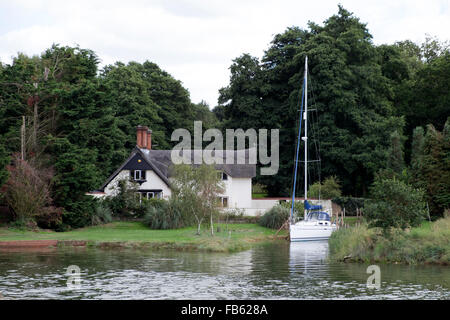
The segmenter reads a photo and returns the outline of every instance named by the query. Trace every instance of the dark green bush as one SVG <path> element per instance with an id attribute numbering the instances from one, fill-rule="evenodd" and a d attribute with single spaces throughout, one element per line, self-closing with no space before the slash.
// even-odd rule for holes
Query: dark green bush
<path id="1" fill-rule="evenodd" d="M 95 213 L 95 209 L 98 201 L 94 199 L 90 196 L 83 196 L 82 200 L 74 202 L 68 201 L 63 211 L 62 218 L 62 225 L 61 223 L 55 231 L 64 231 L 72 229 L 81 228 L 91 225 L 92 221 L 92 217 Z"/>
<path id="2" fill-rule="evenodd" d="M 91 221 L 92 225 L 97 225 L 104 224 L 112 222 L 112 212 L 109 207 L 105 204 L 103 203 L 99 203 L 96 208 L 95 212 L 91 218 Z"/>
<path id="3" fill-rule="evenodd" d="M 276 205 L 268 211 L 262 216 L 260 218 L 258 222 L 258 224 L 264 227 L 270 228 L 273 229 L 279 229 L 289 218 L 290 213 L 290 209 L 282 205 Z"/>
<path id="4" fill-rule="evenodd" d="M 136 192 L 137 192 L 137 187 L 126 179 L 118 181 L 118 191 L 116 195 L 112 196 L 106 197 L 103 201 L 111 210 L 115 217 L 120 218 L 130 218 L 141 217 L 145 214 L 146 208 L 146 201 L 139 202 Z"/>
<path id="5" fill-rule="evenodd" d="M 421 189 L 416 189 L 400 180 L 392 179 L 384 179 L 376 180 L 371 188 L 371 193 L 372 199 L 365 204 L 364 213 L 365 217 L 369 222 L 369 227 L 379 227 L 386 231 L 392 228 L 399 228 L 404 229 L 417 226 L 426 218 L 426 212 L 424 198 L 424 193 Z"/>
<path id="6" fill-rule="evenodd" d="M 341 187 L 339 182 L 336 176 L 331 176 L 327 178 L 321 183 L 320 181 L 315 183 L 310 186 L 308 193 L 309 197 L 321 199 L 330 199 L 342 196 L 341 195 Z"/>

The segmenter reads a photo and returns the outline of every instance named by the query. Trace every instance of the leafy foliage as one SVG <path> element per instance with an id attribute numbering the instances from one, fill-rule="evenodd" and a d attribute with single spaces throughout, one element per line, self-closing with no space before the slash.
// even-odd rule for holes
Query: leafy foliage
<path id="1" fill-rule="evenodd" d="M 338 180 L 336 176 L 331 176 L 326 178 L 323 183 L 317 182 L 311 185 L 308 192 L 308 195 L 313 198 L 330 199 L 336 198 L 341 196 L 341 187 Z"/>
<path id="2" fill-rule="evenodd" d="M 148 207 L 144 217 L 144 223 L 152 229 L 176 229 L 184 227 L 189 225 L 189 218 L 183 215 L 183 202 L 172 197 L 169 201 L 162 200 L 162 201 Z"/>
<path id="3" fill-rule="evenodd" d="M 262 216 L 260 218 L 258 222 L 261 226 L 273 229 L 279 229 L 289 218 L 290 212 L 290 208 L 287 207 L 282 205 L 276 205 L 269 210 Z"/>
<path id="4" fill-rule="evenodd" d="M 117 185 L 117 189 L 114 195 L 103 198 L 103 203 L 112 211 L 113 215 L 119 218 L 127 218 L 144 215 L 146 209 L 144 208 L 147 204 L 147 202 L 143 200 L 143 204 L 141 204 L 138 198 L 136 193 L 138 188 L 136 184 L 133 183 L 127 179 L 123 179 L 118 181 Z"/>
<path id="5" fill-rule="evenodd" d="M 304 203 L 301 201 L 295 201 L 294 204 L 294 219 L 300 220 L 304 218 Z M 285 208 L 288 208 L 290 213 L 292 206 L 292 201 L 283 201 L 279 203 L 279 205 Z"/>
<path id="6" fill-rule="evenodd" d="M 10 161 L 9 157 L 3 145 L 0 144 L 0 187 L 2 186 L 4 182 L 8 179 L 8 171 L 6 170 L 6 166 Z"/>
<path id="7" fill-rule="evenodd" d="M 426 215 L 425 207 L 424 194 L 422 190 L 414 188 L 397 179 L 382 179 L 375 181 L 371 189 L 372 201 L 366 201 L 364 209 L 364 214 L 369 223 L 369 227 L 379 227 L 387 231 L 391 228 L 399 228 L 404 229 L 417 226 L 423 221 Z"/>
<path id="8" fill-rule="evenodd" d="M 52 181 L 51 196 L 56 206 L 64 208 L 63 221 L 64 228 L 90 225 L 95 216 L 94 200 L 84 194 L 99 187 L 102 183 L 127 157 L 135 144 L 135 126 L 147 125 L 153 130 L 154 146 L 162 149 L 170 147 L 170 136 L 173 129 L 181 127 L 191 128 L 194 120 L 200 115 L 212 126 L 216 123 L 215 117 L 205 104 L 193 104 L 190 100 L 189 93 L 180 82 L 151 62 L 109 65 L 99 72 L 98 67 L 99 59 L 92 50 L 55 44 L 40 55 L 31 57 L 20 53 L 14 58 L 12 64 L 0 64 L 0 186 L 7 180 L 5 167 L 9 162 L 10 154 L 21 151 L 21 125 L 25 116 L 25 127 L 24 152 L 26 160 L 33 159 L 44 167 L 53 166 L 55 172 Z"/>
<path id="9" fill-rule="evenodd" d="M 9 178 L 5 186 L 5 199 L 7 203 L 12 209 L 14 213 L 16 221 L 20 221 L 26 223 L 32 221 L 38 221 L 42 225 L 52 226 L 60 224 L 62 210 L 53 206 L 53 201 L 51 197 L 51 182 L 53 173 L 51 168 L 38 168 L 35 163 L 31 163 L 16 156 L 13 165 L 9 165 L 7 168 L 9 172 Z"/>
<path id="10" fill-rule="evenodd" d="M 332 199 L 332 202 L 340 206 L 343 210 L 344 207 L 346 211 L 345 214 L 348 216 L 356 216 L 357 212 L 356 210 L 359 209 L 363 209 L 365 204 L 366 199 L 365 198 L 345 197 L 338 197 Z"/>
<path id="11" fill-rule="evenodd" d="M 112 222 L 112 216 L 113 214 L 109 207 L 103 203 L 98 203 L 95 210 L 95 214 L 92 217 L 92 225 L 97 225 L 104 224 Z"/>
<path id="12" fill-rule="evenodd" d="M 222 181 L 213 165 L 208 165 L 204 164 L 194 167 L 189 165 L 181 164 L 172 167 L 172 198 L 177 199 L 181 204 L 184 216 L 196 221 L 197 225 L 197 232 L 199 235 L 202 222 L 209 216 L 211 235 L 213 235 L 213 218 L 219 214 L 218 197 L 223 191 L 224 186 Z"/>
<path id="13" fill-rule="evenodd" d="M 230 84 L 221 90 L 219 101 L 225 124 L 235 128 L 280 128 L 280 169 L 278 175 L 268 177 L 258 176 L 257 180 L 267 186 L 269 195 L 288 195 L 293 163 L 292 158 L 294 151 L 299 100 L 303 71 L 304 57 L 308 55 L 311 86 L 315 94 L 311 97 L 318 114 L 318 125 L 310 135 L 320 141 L 322 171 L 328 176 L 336 175 L 342 183 L 344 193 L 365 194 L 375 173 L 385 166 L 390 133 L 402 129 L 403 120 L 393 114 L 391 95 L 389 88 L 390 80 L 383 72 L 380 62 L 380 53 L 371 41 L 371 37 L 365 25 L 340 5 L 339 12 L 325 21 L 324 27 L 310 22 L 308 31 L 294 27 L 289 28 L 282 34 L 276 35 L 261 61 L 248 55 L 244 55 L 234 60 L 231 68 Z M 314 154 L 316 144 L 310 143 L 310 154 Z"/>
<path id="14" fill-rule="evenodd" d="M 322 176 L 336 177 L 343 195 L 366 196 L 374 179 L 398 179 L 425 190 L 432 217 L 439 217 L 450 205 L 449 122 L 448 117 L 450 73 L 449 45 L 429 36 L 422 45 L 407 40 L 376 46 L 366 25 L 339 4 L 338 12 L 319 25 L 311 21 L 305 29 L 293 26 L 275 35 L 261 59 L 245 54 L 236 57 L 230 65 L 230 83 L 220 90 L 219 105 L 211 112 L 205 102 L 192 103 L 187 88 L 152 61 L 117 63 L 98 69 L 99 57 L 91 50 L 54 44 L 40 55 L 30 56 L 19 53 L 10 64 L 0 64 L 0 188 L 8 179 L 7 167 L 14 153 L 21 151 L 21 126 L 25 116 L 24 160 L 34 161 L 41 168 L 54 168 L 49 195 L 53 202 L 47 204 L 42 215 L 48 217 L 38 222 L 56 227 L 58 219 L 51 218 L 62 214 L 62 224 L 57 228 L 81 227 L 91 224 L 95 216 L 96 201 L 84 194 L 98 187 L 127 157 L 135 144 L 135 126 L 148 125 L 153 131 L 153 146 L 157 149 L 168 149 L 174 144 L 170 140 L 171 132 L 178 127 L 192 130 L 193 120 L 202 120 L 205 129 L 214 127 L 236 129 L 263 128 L 280 129 L 280 167 L 276 176 L 257 176 L 254 182 L 263 184 L 269 196 L 289 195 L 290 191 L 294 152 L 298 121 L 298 103 L 301 92 L 305 55 L 309 58 L 310 100 L 316 111 L 309 116 L 317 118 L 317 126 L 310 126 L 309 155 L 320 151 Z M 134 206 L 117 199 L 110 203 L 112 212 L 125 215 L 133 213 L 142 214 L 147 206 Z M 313 194 L 318 187 L 315 183 L 309 191 Z M 318 182 L 321 177 L 311 177 L 310 182 Z M 199 208 L 194 200 L 188 207 Z M 203 214 L 195 209 L 200 221 Z M 322 184 L 320 188 L 323 197 L 325 188 Z"/>
<path id="15" fill-rule="evenodd" d="M 431 125 L 427 126 L 427 131 L 424 140 L 423 154 L 419 163 L 416 184 L 417 185 L 425 188 L 426 192 L 426 197 L 430 207 L 431 215 L 437 217 L 442 217 L 444 210 L 450 208 L 450 120 L 450 116 L 445 123 L 444 129 L 441 133 Z"/>

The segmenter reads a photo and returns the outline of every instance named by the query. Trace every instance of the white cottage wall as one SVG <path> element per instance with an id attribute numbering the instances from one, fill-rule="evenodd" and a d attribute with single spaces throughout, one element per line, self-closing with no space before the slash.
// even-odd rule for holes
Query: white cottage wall
<path id="1" fill-rule="evenodd" d="M 145 182 L 141 185 L 139 189 L 147 189 L 145 190 L 154 189 L 161 189 L 163 193 L 163 197 L 164 199 L 168 199 L 169 198 L 171 194 L 171 190 L 170 189 L 164 181 L 152 170 L 146 170 L 146 182 Z"/>

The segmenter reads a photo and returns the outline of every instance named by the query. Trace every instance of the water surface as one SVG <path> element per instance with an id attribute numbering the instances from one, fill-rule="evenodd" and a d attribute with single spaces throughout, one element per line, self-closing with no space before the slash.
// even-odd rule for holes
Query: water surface
<path id="1" fill-rule="evenodd" d="M 450 268 L 442 266 L 379 265 L 381 272 L 381 285 L 379 289 L 368 288 L 366 284 L 369 276 L 366 272 L 368 264 L 328 263 L 328 242 L 297 243 L 277 242 L 234 254 L 163 251 L 150 251 L 131 249 L 113 249 L 71 248 L 32 252 L 0 252 L 0 291 L 7 299 L 450 299 Z M 81 270 L 79 288 L 67 288 L 67 267 L 77 265 Z"/>

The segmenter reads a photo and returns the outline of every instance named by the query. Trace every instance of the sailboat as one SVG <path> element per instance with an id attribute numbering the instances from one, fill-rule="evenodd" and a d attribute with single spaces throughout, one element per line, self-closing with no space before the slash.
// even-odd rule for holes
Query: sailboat
<path id="1" fill-rule="evenodd" d="M 289 223 L 290 229 L 290 242 L 305 241 L 327 240 L 336 229 L 336 224 L 332 223 L 330 217 L 329 213 L 322 211 L 323 209 L 321 205 L 314 205 L 308 201 L 307 195 L 308 187 L 308 174 L 307 170 L 308 162 L 308 152 L 307 148 L 308 144 L 308 138 L 307 134 L 308 124 L 307 122 L 308 118 L 307 92 L 308 82 L 307 84 L 308 57 L 305 58 L 305 69 L 300 114 L 299 129 L 298 133 L 296 154 L 292 198 L 291 211 Z M 300 144 L 300 140 L 304 140 L 304 165 L 304 220 L 296 221 L 294 213 L 294 207 L 299 156 Z M 304 123 L 304 136 L 301 137 L 302 120 Z"/>

